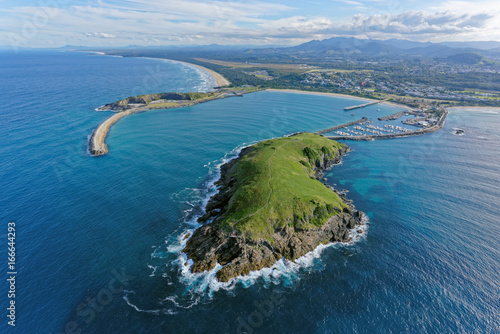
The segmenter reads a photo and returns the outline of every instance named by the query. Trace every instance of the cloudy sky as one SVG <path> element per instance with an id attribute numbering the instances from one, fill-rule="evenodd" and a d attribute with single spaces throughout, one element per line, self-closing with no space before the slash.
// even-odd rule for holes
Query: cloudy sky
<path id="1" fill-rule="evenodd" d="M 212 1 L 190 0 L 38 0 L 34 1 L 0 0 L 0 45 L 44 47 L 59 47 L 67 44 L 94 46 L 207 44 L 238 44 L 283 45 L 297 44 L 314 39 L 322 39 L 337 36 L 349 36 L 380 39 L 399 38 L 420 41 L 454 41 L 491 40 L 500 41 L 500 0 L 461 1 L 421 0 L 319 0 L 315 1 L 255 0 L 224 0 Z"/>

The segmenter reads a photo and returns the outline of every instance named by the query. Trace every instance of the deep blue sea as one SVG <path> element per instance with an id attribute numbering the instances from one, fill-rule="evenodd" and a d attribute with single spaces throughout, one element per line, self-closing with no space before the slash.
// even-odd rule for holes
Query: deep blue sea
<path id="1" fill-rule="evenodd" d="M 88 135 L 112 113 L 94 111 L 99 106 L 131 95 L 169 91 L 206 91 L 216 84 L 210 76 L 192 67 L 174 62 L 148 59 L 112 57 L 86 53 L 45 51 L 25 51 L 18 53 L 0 52 L 0 135 L 4 144 L 0 146 L 0 219 L 2 284 L 0 288 L 0 332 L 37 333 L 438 333 L 500 333 L 500 112 L 496 110 L 453 109 L 442 130 L 424 136 L 366 142 L 346 142 L 354 150 L 327 175 L 329 184 L 349 190 L 348 196 L 370 219 L 356 243 L 327 246 L 293 263 L 280 262 L 274 270 L 269 269 L 226 284 L 216 283 L 212 274 L 189 275 L 180 252 L 186 233 L 196 227 L 195 219 L 213 189 L 220 165 L 248 144 L 298 131 L 316 131 L 365 116 L 374 118 L 401 110 L 395 106 L 379 105 L 357 110 L 354 116 L 342 109 L 360 100 L 280 92 L 260 92 L 179 109 L 161 110 L 128 116 L 113 126 L 108 138 L 109 154 L 98 158 L 87 155 Z M 7 326 L 7 223 L 16 222 L 16 327 Z M 454 128 L 465 129 L 465 136 L 454 135 Z"/>

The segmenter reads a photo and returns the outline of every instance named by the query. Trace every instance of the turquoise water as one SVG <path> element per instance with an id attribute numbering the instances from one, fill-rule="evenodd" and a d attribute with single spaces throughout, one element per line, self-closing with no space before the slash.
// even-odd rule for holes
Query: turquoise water
<path id="1" fill-rule="evenodd" d="M 85 152 L 89 133 L 111 113 L 95 111 L 96 106 L 131 95 L 164 91 L 208 90 L 215 84 L 194 69 L 175 63 L 146 59 L 109 57 L 72 53 L 34 52 L 0 55 L 0 86 L 5 98 L 0 110 L 2 138 L 8 143 L 0 148 L 1 177 L 0 220 L 6 231 L 7 222 L 15 221 L 18 227 L 17 330 L 23 333 L 59 333 L 76 329 L 86 333 L 396 333 L 495 333 L 499 327 L 499 220 L 500 114 L 494 111 L 453 111 L 441 131 L 423 136 L 372 142 L 347 142 L 354 150 L 328 174 L 328 183 L 349 190 L 348 197 L 370 217 L 366 230 L 355 244 L 331 246 L 300 260 L 298 264 L 280 263 L 278 270 L 262 272 L 226 285 L 214 283 L 210 275 L 186 275 L 179 252 L 184 234 L 197 226 L 194 221 L 208 195 L 215 190 L 210 185 L 218 176 L 218 166 L 248 144 L 297 131 L 314 131 L 367 116 L 373 118 L 400 110 L 396 107 L 380 105 L 358 110 L 354 116 L 342 108 L 360 103 L 356 100 L 278 92 L 262 92 L 189 107 L 131 115 L 115 125 L 108 136 L 109 155 L 93 158 Z M 454 126 L 467 130 L 464 136 L 453 135 Z M 7 298 L 0 301 L 6 308 Z"/>

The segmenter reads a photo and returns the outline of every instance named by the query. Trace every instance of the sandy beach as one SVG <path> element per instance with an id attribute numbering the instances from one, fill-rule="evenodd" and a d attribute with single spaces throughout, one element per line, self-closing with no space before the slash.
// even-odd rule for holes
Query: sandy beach
<path id="1" fill-rule="evenodd" d="M 231 85 L 230 84 L 230 82 L 224 77 L 220 74 L 219 73 L 207 68 L 200 65 L 190 63 L 186 62 L 182 62 L 193 66 L 194 66 L 202 70 L 207 72 L 212 75 L 215 79 L 217 83 L 217 86 L 222 87 Z"/>
<path id="2" fill-rule="evenodd" d="M 143 58 L 154 59 L 158 60 L 158 59 L 162 60 L 166 60 L 176 62 L 187 64 L 187 65 L 199 68 L 199 69 L 208 73 L 216 80 L 217 86 L 222 87 L 228 86 L 231 84 L 230 83 L 227 79 L 217 72 L 214 71 L 203 66 L 183 61 L 176 60 L 164 58 L 143 57 Z"/>
<path id="3" fill-rule="evenodd" d="M 374 102 L 379 100 L 360 97 L 344 94 L 335 93 L 319 92 L 305 91 L 293 89 L 266 89 L 266 91 L 283 92 L 297 93 L 300 94 L 319 95 L 337 97 L 355 99 L 366 102 Z M 391 105 L 397 107 L 405 109 L 410 110 L 411 108 L 405 105 L 399 104 L 393 102 L 389 102 L 385 101 L 386 102 L 381 102 L 381 104 Z"/>
<path id="4" fill-rule="evenodd" d="M 176 60 L 164 58 L 144 57 L 140 57 L 143 58 L 159 60 L 165 60 L 177 62 L 186 64 L 192 66 L 196 67 L 210 74 L 216 81 L 218 87 L 222 87 L 229 86 L 230 82 L 224 77 L 220 74 L 214 71 L 203 66 L 183 61 Z M 110 56 L 105 53 L 101 52 L 95 52 L 99 55 L 105 55 Z M 96 51 L 91 51 L 94 52 Z"/>

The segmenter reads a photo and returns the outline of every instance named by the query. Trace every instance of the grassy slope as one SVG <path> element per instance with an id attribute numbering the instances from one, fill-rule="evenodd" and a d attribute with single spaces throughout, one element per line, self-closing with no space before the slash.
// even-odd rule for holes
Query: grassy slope
<path id="1" fill-rule="evenodd" d="M 180 102 L 178 103 L 184 103 L 192 101 L 197 101 L 208 100 L 218 94 L 212 92 L 204 93 L 200 92 L 184 93 L 176 93 L 168 92 L 170 93 L 146 94 L 133 97 L 129 97 L 112 103 L 114 105 L 120 105 L 126 107 L 130 103 L 135 103 L 148 104 L 153 101 L 164 99 L 165 100 L 175 100 Z M 171 106 L 172 101 L 170 104 L 164 104 L 167 106 Z M 153 104 L 153 106 L 158 106 L 158 104 Z"/>
<path id="2" fill-rule="evenodd" d="M 237 229 L 252 238 L 264 238 L 269 239 L 275 228 L 287 225 L 298 227 L 312 227 L 324 224 L 328 218 L 337 213 L 346 206 L 336 194 L 314 178 L 314 172 L 311 166 L 317 158 L 323 157 L 325 152 L 332 159 L 336 152 L 343 144 L 337 143 L 324 137 L 309 133 L 304 133 L 297 136 L 273 139 L 259 143 L 252 147 L 252 151 L 241 158 L 231 173 L 236 173 L 237 183 L 227 211 L 221 225 Z"/>

